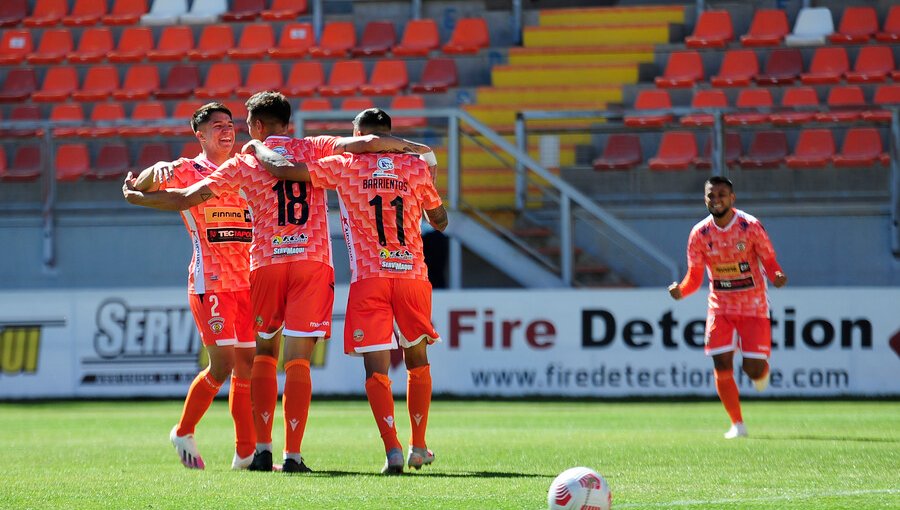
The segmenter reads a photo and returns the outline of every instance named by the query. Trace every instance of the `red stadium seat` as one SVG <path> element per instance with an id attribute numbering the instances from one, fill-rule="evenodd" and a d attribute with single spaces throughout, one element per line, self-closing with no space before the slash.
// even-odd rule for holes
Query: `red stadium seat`
<path id="1" fill-rule="evenodd" d="M 113 92 L 113 98 L 122 101 L 133 101 L 144 100 L 150 97 L 160 86 L 160 77 L 157 65 L 138 64 L 129 66 L 128 68 L 121 88 Z"/>
<path id="2" fill-rule="evenodd" d="M 774 124 L 781 125 L 792 125 L 803 124 L 811 121 L 816 117 L 816 112 L 809 109 L 805 110 L 801 109 L 797 110 L 793 108 L 800 107 L 805 107 L 810 108 L 819 106 L 819 101 L 816 89 L 806 86 L 804 87 L 795 87 L 786 89 L 782 97 L 781 106 L 787 108 L 791 108 L 791 110 L 781 111 L 773 113 L 769 116 L 769 121 Z"/>
<path id="3" fill-rule="evenodd" d="M 27 62 L 35 64 L 54 64 L 62 62 L 73 50 L 73 46 L 72 35 L 69 29 L 51 29 L 43 32 L 40 42 L 36 51 L 25 58 Z"/>
<path id="4" fill-rule="evenodd" d="M 25 27 L 45 27 L 57 25 L 68 12 L 68 0 L 36 0 L 31 15 L 24 18 L 22 22 Z"/>
<path id="5" fill-rule="evenodd" d="M 53 128 L 52 133 L 54 137 L 61 138 L 76 136 L 78 127 L 84 123 L 85 117 L 81 103 L 57 103 L 52 107 L 49 120 L 55 123 L 66 123 L 67 125 Z"/>
<path id="6" fill-rule="evenodd" d="M 724 143 L 724 156 L 726 166 L 732 166 L 737 164 L 742 154 L 742 144 L 740 134 L 736 132 L 725 132 Z M 696 157 L 692 163 L 698 169 L 708 169 L 712 168 L 711 153 L 712 155 L 712 136 L 708 136 L 704 148 L 703 155 Z"/>
<path id="7" fill-rule="evenodd" d="M 107 11 L 106 0 L 75 0 L 70 14 L 62 18 L 62 23 L 67 26 L 88 26 L 97 24 Z"/>
<path id="8" fill-rule="evenodd" d="M 286 83 L 282 90 L 285 95 L 293 97 L 300 96 L 310 96 L 315 94 L 319 88 L 324 85 L 324 72 L 321 63 L 317 61 L 301 61 L 293 64 Z"/>
<path id="9" fill-rule="evenodd" d="M 326 24 L 322 32 L 319 44 L 308 49 L 311 56 L 319 58 L 340 58 L 348 56 L 351 49 L 356 46 L 356 36 L 354 24 L 351 22 L 344 22 L 334 21 Z"/>
<path id="10" fill-rule="evenodd" d="M 727 97 L 723 91 L 718 89 L 702 89 L 695 91 L 692 100 L 691 107 L 696 109 L 707 108 L 719 108 L 723 109 L 728 107 Z M 715 123 L 713 114 L 703 113 L 694 113 L 681 117 L 680 124 L 687 126 L 711 126 Z"/>
<path id="11" fill-rule="evenodd" d="M 207 73 L 203 86 L 194 91 L 195 97 L 202 99 L 217 99 L 231 96 L 235 90 L 241 83 L 241 73 L 238 64 L 231 62 L 216 62 L 211 65 Z"/>
<path id="12" fill-rule="evenodd" d="M 37 102 L 62 102 L 69 98 L 72 93 L 78 88 L 78 76 L 75 68 L 71 66 L 55 66 L 47 69 L 42 85 L 40 89 L 31 94 L 31 100 Z"/>
<path id="13" fill-rule="evenodd" d="M 753 78 L 759 74 L 759 66 L 756 54 L 753 50 L 728 50 L 725 53 L 720 70 L 718 75 L 712 77 L 710 81 L 713 86 L 718 87 L 743 87 L 748 86 Z"/>
<path id="14" fill-rule="evenodd" d="M 235 93 L 238 97 L 247 98 L 260 91 L 271 90 L 282 90 L 283 80 L 281 65 L 276 62 L 258 62 L 251 65 L 245 85 L 236 87 Z"/>
<path id="15" fill-rule="evenodd" d="M 132 63 L 141 61 L 153 49 L 153 35 L 151 29 L 146 27 L 126 27 L 122 33 L 117 48 L 108 53 L 107 57 L 110 62 L 125 62 Z"/>
<path id="16" fill-rule="evenodd" d="M 308 98 L 301 101 L 300 110 L 305 112 L 332 111 L 332 106 L 329 100 L 324 98 Z M 321 121 L 305 121 L 305 127 L 306 131 L 323 131 L 328 130 L 329 123 Z"/>
<path id="17" fill-rule="evenodd" d="M 396 34 L 393 22 L 389 21 L 370 21 L 365 27 L 359 45 L 353 48 L 351 52 L 353 56 L 378 56 L 386 54 L 396 43 Z"/>
<path id="18" fill-rule="evenodd" d="M 238 47 L 227 50 L 227 55 L 233 59 L 260 59 L 266 54 L 268 50 L 274 47 L 275 43 L 274 33 L 270 24 L 254 24 L 250 25 L 245 25 L 238 44 Z"/>
<path id="19" fill-rule="evenodd" d="M 655 82 L 658 87 L 669 88 L 679 88 L 692 87 L 699 81 L 704 80 L 704 73 L 702 61 L 700 54 L 695 51 L 687 51 L 683 52 L 675 52 L 671 53 L 662 76 L 656 77 Z"/>
<path id="20" fill-rule="evenodd" d="M 147 0 L 114 0 L 110 13 L 101 17 L 101 22 L 106 25 L 132 25 L 138 23 L 141 17 L 148 12 Z"/>
<path id="21" fill-rule="evenodd" d="M 202 148 L 198 141 L 193 140 L 183 144 L 179 153 L 179 158 L 188 158 L 192 159 L 198 156 L 202 150 Z"/>
<path id="22" fill-rule="evenodd" d="M 17 67 L 10 70 L 7 74 L 0 91 L 0 102 L 20 102 L 25 100 L 37 89 L 37 83 L 34 69 L 30 68 L 19 68 Z"/>
<path id="23" fill-rule="evenodd" d="M 696 26 L 692 35 L 685 38 L 685 43 L 688 48 L 705 48 L 709 47 L 720 48 L 726 47 L 730 41 L 734 40 L 734 33 L 732 21 L 729 11 L 725 10 L 705 10 L 700 15 Z"/>
<path id="24" fill-rule="evenodd" d="M 55 163 L 56 180 L 66 182 L 76 181 L 83 177 L 90 167 L 89 154 L 87 145 L 83 143 L 76 143 L 72 144 L 61 144 L 57 148 Z"/>
<path id="25" fill-rule="evenodd" d="M 189 26 L 181 25 L 163 27 L 156 49 L 147 52 L 147 59 L 150 61 L 181 61 L 194 47 L 194 38 L 192 30 Z"/>
<path id="26" fill-rule="evenodd" d="M 834 165 L 838 167 L 869 167 L 878 161 L 887 162 L 887 155 L 883 153 L 881 135 L 876 128 L 861 127 L 849 129 L 845 135 L 841 152 L 835 155 L 833 159 Z"/>
<path id="27" fill-rule="evenodd" d="M 449 88 L 454 87 L 458 84 L 458 75 L 455 60 L 446 58 L 437 58 L 426 61 L 419 82 L 415 83 L 411 85 L 411 91 L 418 93 L 445 93 Z"/>
<path id="28" fill-rule="evenodd" d="M 25 59 L 33 50 L 33 43 L 31 31 L 27 30 L 5 30 L 0 41 L 0 65 L 16 65 L 22 63 Z"/>
<path id="29" fill-rule="evenodd" d="M 398 95 L 393 97 L 390 105 L 390 109 L 392 116 L 392 130 L 403 130 L 419 128 L 423 128 L 427 126 L 427 121 L 425 117 L 412 116 L 403 116 L 403 110 L 412 110 L 416 109 L 421 110 L 425 109 L 425 102 L 423 97 L 418 95 L 408 95 L 404 96 Z"/>
<path id="30" fill-rule="evenodd" d="M 786 134 L 781 131 L 759 131 L 754 134 L 750 147 L 746 155 L 739 158 L 739 165 L 743 168 L 755 169 L 766 168 L 775 168 L 781 166 L 788 152 L 787 139 Z"/>
<path id="31" fill-rule="evenodd" d="M 900 84 L 892 84 L 888 85 L 882 85 L 877 88 L 874 95 L 873 104 L 878 105 L 891 105 L 895 106 L 900 105 Z M 862 118 L 867 121 L 884 122 L 890 122 L 892 113 L 888 110 L 870 110 L 862 112 Z"/>
<path id="32" fill-rule="evenodd" d="M 436 22 L 431 18 L 411 20 L 407 23 L 400 43 L 391 50 L 395 56 L 426 56 L 432 51 L 438 48 L 440 44 L 438 29 Z"/>
<path id="33" fill-rule="evenodd" d="M 288 59 L 300 58 L 304 56 L 309 52 L 309 48 L 314 44 L 314 34 L 313 29 L 310 23 L 290 23 L 285 25 L 282 29 L 278 45 L 268 50 L 269 56 L 273 58 Z"/>
<path id="34" fill-rule="evenodd" d="M 190 122 L 194 112 L 205 103 L 198 101 L 189 100 L 187 101 L 178 101 L 169 119 L 178 121 L 177 124 L 165 126 L 160 129 L 161 134 L 167 136 L 188 136 L 193 133 Z M 196 156 L 195 152 L 191 157 Z"/>
<path id="35" fill-rule="evenodd" d="M 117 144 L 103 144 L 100 148 L 96 159 L 94 163 L 85 174 L 84 178 L 88 180 L 119 180 L 123 178 L 129 169 L 129 156 L 127 146 L 118 142 Z"/>
<path id="36" fill-rule="evenodd" d="M 381 59 L 376 62 L 373 68 L 369 82 L 360 86 L 360 90 L 361 94 L 378 96 L 383 95 L 393 95 L 397 94 L 408 86 L 408 76 L 406 62 L 402 60 L 386 59 Z"/>
<path id="37" fill-rule="evenodd" d="M 482 18 L 462 18 L 457 23 L 451 35 L 450 40 L 442 48 L 443 53 L 448 54 L 476 54 L 482 49 L 489 47 L 490 43 L 489 30 L 486 21 Z"/>
<path id="38" fill-rule="evenodd" d="M 148 137 L 161 134 L 161 124 L 168 119 L 165 106 L 161 101 L 143 101 L 136 104 L 130 116 L 130 120 L 138 122 L 140 124 L 124 127 L 120 130 L 120 134 L 125 137 Z"/>
<path id="39" fill-rule="evenodd" d="M 124 109 L 120 103 L 96 103 L 91 113 L 89 125 L 77 129 L 78 136 L 85 137 L 115 137 L 120 133 L 121 127 L 116 125 L 125 119 Z"/>
<path id="40" fill-rule="evenodd" d="M 670 110 L 672 107 L 671 99 L 667 90 L 641 90 L 637 95 L 634 105 L 634 110 Z M 637 115 L 628 115 L 624 117 L 624 125 L 631 127 L 661 127 L 672 121 L 673 117 L 672 113 L 663 113 L 659 114 Z"/>
<path id="41" fill-rule="evenodd" d="M 830 111 L 816 114 L 815 119 L 820 122 L 850 122 L 858 120 L 866 103 L 862 89 L 858 86 L 840 86 L 831 88 L 830 87 L 827 101 Z"/>
<path id="42" fill-rule="evenodd" d="M 855 62 L 853 71 L 845 73 L 846 80 L 850 83 L 860 83 L 881 82 L 885 81 L 890 74 L 895 68 L 893 53 L 891 46 L 864 46 L 861 47 Z"/>
<path id="43" fill-rule="evenodd" d="M 874 37 L 878 29 L 878 23 L 877 14 L 874 7 L 864 6 L 848 6 L 844 8 L 843 15 L 837 31 L 829 36 L 829 40 L 833 43 L 863 43 L 868 42 L 870 38 Z"/>
<path id="44" fill-rule="evenodd" d="M 741 90 L 735 104 L 737 108 L 755 109 L 762 108 L 770 108 L 774 105 L 771 93 L 768 89 L 756 89 L 750 88 Z M 729 114 L 724 115 L 724 120 L 726 125 L 744 125 L 761 124 L 768 121 L 768 114 L 762 112 L 754 111 Z"/>
<path id="45" fill-rule="evenodd" d="M 802 55 L 799 49 L 793 48 L 788 49 L 776 49 L 770 53 L 763 72 L 755 77 L 755 80 L 758 85 L 770 85 L 779 86 L 793 83 L 794 81 L 798 79 L 803 70 L 803 64 Z"/>
<path id="46" fill-rule="evenodd" d="M 25 104 L 27 105 L 19 105 L 13 108 L 10 114 L 9 122 L 15 123 L 36 123 L 42 120 L 40 109 L 37 105 Z M 42 136 L 44 131 L 36 127 L 23 127 L 20 125 L 3 133 L 4 136 L 24 138 Z"/>
<path id="47" fill-rule="evenodd" d="M 847 53 L 845 47 L 824 47 L 816 49 L 808 73 L 801 74 L 801 81 L 805 84 L 834 84 L 839 83 L 843 75 L 849 71 L 849 62 Z"/>
<path id="48" fill-rule="evenodd" d="M 876 40 L 883 42 L 895 42 L 900 41 L 900 5 L 893 5 L 890 9 L 882 31 L 875 34 Z"/>
<path id="49" fill-rule="evenodd" d="M 189 97 L 198 88 L 200 83 L 199 76 L 199 68 L 195 65 L 189 65 L 177 64 L 170 68 L 165 82 L 163 86 L 155 91 L 155 96 L 160 99 L 177 99 Z"/>
<path id="50" fill-rule="evenodd" d="M 244 101 L 240 100 L 229 100 L 224 102 L 225 106 L 231 111 L 236 131 L 247 132 L 246 120 L 248 116 L 248 112 Z M 235 146 L 235 149 L 239 149 L 240 147 Z"/>
<path id="51" fill-rule="evenodd" d="M 640 164 L 643 160 L 639 136 L 632 134 L 612 134 L 608 137 L 606 145 L 601 156 L 593 161 L 593 168 L 596 170 L 626 170 L 631 169 Z"/>
<path id="52" fill-rule="evenodd" d="M 0 180 L 10 182 L 28 182 L 37 180 L 41 176 L 42 160 L 42 151 L 41 146 L 23 146 L 17 147 L 13 157 L 12 163 L 7 170 L 0 175 Z"/>
<path id="53" fill-rule="evenodd" d="M 327 96 L 348 96 L 356 94 L 360 86 L 364 84 L 366 80 L 364 64 L 360 61 L 354 60 L 337 61 L 332 67 L 327 84 L 319 87 L 318 91 L 320 95 Z"/>
<path id="54" fill-rule="evenodd" d="M 94 63 L 101 62 L 113 50 L 113 39 L 111 29 L 104 27 L 90 28 L 82 32 L 81 38 L 76 51 L 69 54 L 67 58 L 70 63 Z"/>
<path id="55" fill-rule="evenodd" d="M 808 168 L 818 168 L 826 166 L 831 160 L 835 153 L 835 145 L 833 136 L 831 130 L 827 129 L 809 129 L 800 132 L 794 153 L 786 157 L 785 161 L 788 167 L 797 169 Z"/>
<path id="56" fill-rule="evenodd" d="M 364 97 L 350 97 L 341 101 L 341 110 L 357 112 L 368 109 L 373 108 L 374 104 L 370 98 Z"/>
<path id="57" fill-rule="evenodd" d="M 261 16 L 263 20 L 271 20 L 285 21 L 297 19 L 298 15 L 307 11 L 307 0 L 273 0 L 270 9 L 262 11 Z"/>
<path id="58" fill-rule="evenodd" d="M 88 68 L 82 87 L 72 93 L 72 99 L 79 101 L 103 101 L 109 98 L 113 93 L 119 89 L 120 82 L 117 68 L 110 65 L 101 65 Z"/>
<path id="59" fill-rule="evenodd" d="M 663 133 L 662 138 L 657 156 L 648 161 L 649 168 L 652 170 L 687 170 L 698 155 L 696 140 L 694 133 L 690 131 L 668 131 Z"/>
<path id="60" fill-rule="evenodd" d="M 255 20 L 265 8 L 265 4 L 264 0 L 232 0 L 231 4 L 231 8 L 220 16 L 223 21 L 232 22 L 243 22 Z"/>
<path id="61" fill-rule="evenodd" d="M 13 27 L 18 25 L 27 15 L 27 0 L 6 0 L 0 4 L 0 27 Z"/>
<path id="62" fill-rule="evenodd" d="M 153 142 L 142 145 L 138 151 L 138 155 L 133 166 L 135 175 L 143 170 L 152 166 L 160 161 L 173 161 L 170 145 L 167 143 Z"/>
<path id="63" fill-rule="evenodd" d="M 740 38 L 742 44 L 749 47 L 766 46 L 780 46 L 785 36 L 790 33 L 790 29 L 785 11 L 780 9 L 759 9 L 756 10 L 748 33 Z"/>
<path id="64" fill-rule="evenodd" d="M 226 55 L 227 51 L 235 46 L 234 33 L 231 25 L 218 24 L 205 26 L 202 31 L 196 49 L 188 51 L 188 59 L 195 61 L 206 61 L 222 59 Z"/>

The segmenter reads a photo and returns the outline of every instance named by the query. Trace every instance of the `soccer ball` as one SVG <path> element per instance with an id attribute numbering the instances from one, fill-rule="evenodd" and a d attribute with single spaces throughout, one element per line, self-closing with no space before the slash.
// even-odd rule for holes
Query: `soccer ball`
<path id="1" fill-rule="evenodd" d="M 598 472 L 586 467 L 576 467 L 564 471 L 553 480 L 548 491 L 548 504 L 549 510 L 611 510 L 612 494 L 606 481 Z"/>

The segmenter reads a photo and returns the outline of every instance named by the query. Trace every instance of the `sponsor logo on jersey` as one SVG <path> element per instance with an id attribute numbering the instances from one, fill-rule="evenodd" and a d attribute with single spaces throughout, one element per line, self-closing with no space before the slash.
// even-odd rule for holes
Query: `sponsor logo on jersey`
<path id="1" fill-rule="evenodd" d="M 296 235 L 273 236 L 271 244 L 274 246 L 295 245 L 300 244 L 307 244 L 310 238 L 304 233 Z"/>
<path id="2" fill-rule="evenodd" d="M 725 280 L 713 279 L 713 289 L 720 291 L 729 291 L 742 290 L 754 287 L 754 283 L 752 275 L 747 277 L 739 279 Z"/>
<path id="3" fill-rule="evenodd" d="M 727 277 L 732 276 L 738 276 L 743 273 L 750 272 L 750 265 L 746 262 L 733 262 L 731 263 L 726 263 L 718 264 L 713 267 L 713 271 L 715 276 Z"/>
<path id="4" fill-rule="evenodd" d="M 252 229 L 246 228 L 212 228 L 207 230 L 207 241 L 211 243 L 224 243 L 231 242 L 248 243 L 252 242 Z"/>
<path id="5" fill-rule="evenodd" d="M 410 271 L 414 268 L 413 264 L 409 263 L 389 261 L 387 260 L 382 260 L 380 263 L 380 267 L 381 269 L 393 272 L 401 272 Z"/>
<path id="6" fill-rule="evenodd" d="M 234 207 L 209 207 L 204 210 L 205 219 L 207 223 L 232 222 L 248 222 L 249 218 L 249 214 L 245 209 Z"/>
<path id="7" fill-rule="evenodd" d="M 390 158 L 386 157 L 382 157 L 377 160 L 377 166 L 380 171 L 385 172 L 391 171 L 395 169 L 393 162 Z M 378 174 L 377 170 L 375 173 Z"/>
<path id="8" fill-rule="evenodd" d="M 224 328 L 225 320 L 221 317 L 212 317 L 208 322 L 209 327 L 210 325 L 210 330 L 215 334 L 221 333 Z"/>
<path id="9" fill-rule="evenodd" d="M 412 260 L 414 257 L 410 251 L 406 250 L 398 250 L 392 251 L 382 248 L 379 253 L 379 258 L 383 260 L 391 259 L 408 260 Z"/>

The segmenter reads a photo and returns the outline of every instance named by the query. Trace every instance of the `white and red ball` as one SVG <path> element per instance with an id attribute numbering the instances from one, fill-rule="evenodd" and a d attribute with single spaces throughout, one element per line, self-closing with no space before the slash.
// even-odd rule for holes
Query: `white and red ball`
<path id="1" fill-rule="evenodd" d="M 548 491 L 548 510 L 611 510 L 612 494 L 606 481 L 598 472 L 586 467 L 576 467 L 564 471 L 553 480 Z"/>

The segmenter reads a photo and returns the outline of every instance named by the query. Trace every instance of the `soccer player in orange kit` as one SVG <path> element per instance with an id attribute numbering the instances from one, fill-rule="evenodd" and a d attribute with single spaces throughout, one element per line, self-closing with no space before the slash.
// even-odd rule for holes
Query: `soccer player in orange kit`
<path id="1" fill-rule="evenodd" d="M 728 439 L 748 436 L 742 417 L 738 389 L 733 374 L 733 356 L 736 349 L 741 351 L 743 371 L 751 378 L 757 391 L 763 391 L 769 384 L 769 358 L 771 351 L 771 329 L 765 277 L 770 278 L 777 289 L 784 286 L 788 280 L 776 259 L 776 255 L 768 236 L 761 223 L 754 217 L 733 207 L 735 196 L 732 182 L 725 177 L 713 176 L 705 182 L 705 203 L 711 215 L 695 225 L 690 233 L 687 250 L 688 268 L 687 274 L 681 283 L 675 282 L 668 287 L 670 295 L 677 300 L 696 291 L 702 283 L 704 266 L 710 279 L 705 345 L 705 353 L 713 358 L 715 379 L 717 392 L 731 420 L 732 426 L 723 436 Z"/>

